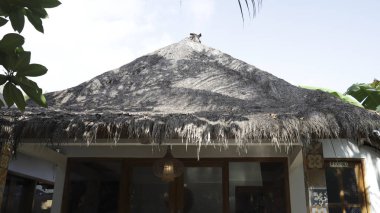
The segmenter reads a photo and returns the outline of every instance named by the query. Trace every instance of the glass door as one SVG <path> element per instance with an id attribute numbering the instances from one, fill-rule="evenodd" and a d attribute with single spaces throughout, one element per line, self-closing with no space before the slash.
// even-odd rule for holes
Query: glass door
<path id="1" fill-rule="evenodd" d="M 192 213 L 215 212 L 223 212 L 223 194 L 222 167 L 212 166 L 187 166 L 182 176 L 169 183 L 163 181 L 152 173 L 152 167 L 136 165 L 131 168 L 129 189 L 130 195 L 130 206 L 129 208 L 131 213 Z"/>
<path id="2" fill-rule="evenodd" d="M 222 167 L 186 167 L 183 175 L 182 194 L 183 204 L 180 212 L 187 213 L 217 212 L 223 212 L 223 194 Z"/>
<path id="3" fill-rule="evenodd" d="M 132 168 L 131 180 L 129 190 L 130 188 L 130 213 L 162 213 L 173 212 L 174 208 L 172 200 L 171 188 L 172 188 L 171 184 L 164 182 L 153 174 L 151 167 L 136 166 Z"/>

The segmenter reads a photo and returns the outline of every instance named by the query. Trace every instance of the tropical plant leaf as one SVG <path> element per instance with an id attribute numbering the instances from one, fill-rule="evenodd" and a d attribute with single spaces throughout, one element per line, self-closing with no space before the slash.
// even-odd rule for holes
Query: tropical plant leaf
<path id="1" fill-rule="evenodd" d="M 20 33 L 21 33 L 24 27 L 25 19 L 24 14 L 24 10 L 23 8 L 21 9 L 16 10 L 9 14 L 9 18 L 11 22 L 11 24 L 14 30 Z"/>
<path id="2" fill-rule="evenodd" d="M 250 12 L 250 8 L 248 4 L 248 0 L 245 0 L 246 6 L 247 7 L 249 16 L 251 15 Z M 254 3 L 254 1 L 251 2 Z"/>
<path id="3" fill-rule="evenodd" d="M 36 30 L 42 33 L 44 33 L 44 30 L 41 18 L 34 15 L 31 11 L 32 10 L 26 9 L 25 12 L 26 10 L 26 15 L 29 21 L 34 27 Z"/>
<path id="4" fill-rule="evenodd" d="M 42 94 L 42 90 L 39 88 L 33 88 L 21 85 L 21 87 L 26 94 L 27 94 L 29 98 L 39 105 L 45 107 L 47 107 L 47 104 L 45 96 Z"/>
<path id="5" fill-rule="evenodd" d="M 8 80 L 7 76 L 0 74 L 0 85 L 2 85 Z"/>
<path id="6" fill-rule="evenodd" d="M 8 33 L 10 34 L 6 34 L 0 41 L 0 51 L 7 52 L 14 52 L 16 48 L 22 46 L 24 43 L 24 37 L 18 34 L 14 33 Z"/>
<path id="7" fill-rule="evenodd" d="M 31 7 L 29 8 L 34 15 L 36 15 L 41 18 L 46 18 L 48 15 L 47 11 L 43 8 L 41 7 L 37 8 L 39 7 Z"/>
<path id="8" fill-rule="evenodd" d="M 375 79 L 373 83 L 368 84 L 362 83 L 354 84 L 350 87 L 348 89 L 346 93 L 352 96 L 362 103 L 362 104 L 366 109 L 377 110 L 380 105 L 380 89 L 379 87 L 380 83 Z"/>
<path id="9" fill-rule="evenodd" d="M 251 13 L 253 19 L 255 17 L 257 12 L 261 6 L 262 2 L 262 0 L 251 0 L 251 7 L 250 6 L 248 2 L 250 1 L 248 0 L 244 0 L 247 8 L 249 17 L 251 17 Z M 238 0 L 239 7 L 243 22 L 244 24 L 244 14 L 242 5 L 241 0 Z M 252 14 L 251 12 L 251 8 L 252 6 Z"/>
<path id="10" fill-rule="evenodd" d="M 34 77 L 45 75 L 48 70 L 45 66 L 38 64 L 30 64 L 21 71 L 18 73 L 25 76 Z"/>
<path id="11" fill-rule="evenodd" d="M 240 8 L 241 16 L 244 24 L 244 15 L 242 7 L 240 0 L 238 0 L 239 8 Z"/>
<path id="12" fill-rule="evenodd" d="M 4 102 L 5 100 L 7 107 L 8 105 L 8 108 L 12 106 L 14 103 L 14 101 L 12 97 L 11 85 L 14 85 L 10 82 L 7 82 L 4 87 L 3 90 L 3 94 Z"/>
<path id="13" fill-rule="evenodd" d="M 12 81 L 19 85 L 22 89 L 28 96 L 31 99 L 40 106 L 47 107 L 47 104 L 46 99 L 42 92 L 42 91 L 35 82 L 29 79 L 24 76 L 14 76 L 13 78 L 12 76 Z"/>
<path id="14" fill-rule="evenodd" d="M 347 103 L 363 108 L 363 105 L 359 102 L 353 97 L 350 95 L 343 94 L 336 91 L 330 89 L 317 87 L 305 86 L 299 86 L 306 89 L 315 90 L 326 92 L 338 98 Z"/>
<path id="15" fill-rule="evenodd" d="M 29 65 L 31 56 L 31 52 L 27 51 L 24 51 L 18 54 L 18 60 L 16 62 L 14 67 L 16 71 L 21 69 Z"/>
<path id="16" fill-rule="evenodd" d="M 26 106 L 26 104 L 25 99 L 23 94 L 14 84 L 10 83 L 10 90 L 12 97 L 13 100 L 17 107 L 22 111 L 24 111 Z"/>
<path id="17" fill-rule="evenodd" d="M 53 8 L 58 6 L 62 3 L 57 0 L 38 0 L 38 1 L 43 8 Z"/>
<path id="18" fill-rule="evenodd" d="M 6 24 L 8 21 L 7 19 L 0 17 L 0 27 Z"/>

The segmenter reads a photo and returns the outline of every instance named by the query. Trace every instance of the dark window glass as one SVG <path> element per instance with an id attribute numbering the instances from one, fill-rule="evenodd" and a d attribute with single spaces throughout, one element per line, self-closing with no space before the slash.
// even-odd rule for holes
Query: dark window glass
<path id="1" fill-rule="evenodd" d="M 343 212 L 341 207 L 329 207 L 329 213 L 342 213 Z"/>
<path id="2" fill-rule="evenodd" d="M 88 212 L 97 213 L 116 213 L 118 209 L 119 183 L 121 168 L 121 162 L 117 161 L 76 161 L 70 164 L 70 170 L 69 179 L 70 183 L 69 188 L 69 212 L 72 213 Z"/>
<path id="3" fill-rule="evenodd" d="M 326 168 L 326 180 L 327 184 L 328 202 L 331 203 L 340 203 L 340 189 L 338 177 L 337 173 L 337 169 L 333 168 Z"/>
<path id="4" fill-rule="evenodd" d="M 355 207 L 351 207 L 353 208 L 346 208 L 346 213 L 361 213 L 361 211 L 362 213 L 361 208 Z"/>
<path id="5" fill-rule="evenodd" d="M 327 187 L 329 208 L 329 212 L 342 212 L 344 207 L 345 213 L 361 213 L 362 211 L 366 212 L 366 205 L 364 199 L 365 194 L 364 189 L 360 190 L 363 186 L 362 177 L 362 172 L 360 163 L 352 162 L 347 162 L 343 161 L 341 163 L 331 164 L 325 164 L 329 166 L 325 168 L 326 174 L 326 183 Z M 344 166 L 335 167 L 336 165 L 342 165 Z M 335 165 L 331 168 L 330 165 Z"/>
<path id="6" fill-rule="evenodd" d="M 5 213 L 19 213 L 30 212 L 32 208 L 36 181 L 31 179 L 21 177 L 14 175 L 8 175 L 7 178 L 3 196 L 3 200 L 2 207 L 0 212 Z"/>
<path id="7" fill-rule="evenodd" d="M 223 205 L 222 180 L 222 167 L 186 167 L 184 174 L 184 186 L 183 190 L 184 198 L 183 212 L 185 213 L 222 212 Z"/>
<path id="8" fill-rule="evenodd" d="M 133 167 L 132 174 L 132 178 L 130 186 L 130 197 L 131 213 L 150 213 L 152 212 L 157 213 L 165 213 L 169 212 L 170 206 L 169 183 L 164 182 L 153 174 L 152 167 Z"/>
<path id="9" fill-rule="evenodd" d="M 360 204 L 361 202 L 360 197 L 360 193 L 358 189 L 356 176 L 354 168 L 344 168 L 342 172 L 342 177 L 344 193 L 345 202 L 346 202 L 350 204 Z"/>
<path id="10" fill-rule="evenodd" d="M 268 213 L 279 213 L 286 212 L 285 193 L 285 178 L 284 173 L 285 171 L 283 163 L 255 162 L 231 162 L 229 165 L 229 190 L 230 212 L 233 213 L 259 213 L 263 212 Z"/>

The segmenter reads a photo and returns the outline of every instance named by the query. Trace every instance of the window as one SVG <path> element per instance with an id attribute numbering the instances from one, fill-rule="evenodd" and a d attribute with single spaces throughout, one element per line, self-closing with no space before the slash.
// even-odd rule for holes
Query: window
<path id="1" fill-rule="evenodd" d="M 148 213 L 152 212 L 161 213 L 173 212 L 190 213 L 201 213 L 205 212 L 214 213 L 254 213 L 259 212 L 272 213 L 290 213 L 287 164 L 286 158 L 270 159 L 230 159 L 226 158 L 204 159 L 181 159 L 185 166 L 183 175 L 168 183 L 155 176 L 152 169 L 153 162 L 157 159 L 130 159 L 69 159 L 66 184 L 64 195 L 62 212 L 108 212 Z"/>
<path id="2" fill-rule="evenodd" d="M 49 213 L 52 203 L 52 199 L 54 188 L 53 184 L 39 181 L 29 177 L 22 176 L 9 172 L 7 176 L 6 185 L 5 185 L 3 201 L 0 212 L 7 213 L 20 213 L 24 212 L 39 213 Z"/>
<path id="3" fill-rule="evenodd" d="M 367 213 L 365 191 L 363 180 L 363 172 L 361 162 L 347 161 L 336 161 L 332 160 L 326 162 L 326 181 L 327 187 L 328 201 L 329 213 Z"/>

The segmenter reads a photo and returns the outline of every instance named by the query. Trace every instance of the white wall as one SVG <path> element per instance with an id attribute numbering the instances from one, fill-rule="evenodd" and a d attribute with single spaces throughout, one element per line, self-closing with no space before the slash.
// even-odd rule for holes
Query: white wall
<path id="1" fill-rule="evenodd" d="M 291 207 L 291 212 L 294 213 L 303 213 L 307 212 L 306 202 L 305 187 L 304 173 L 303 160 L 302 152 L 301 149 L 292 163 L 289 167 L 289 185 L 290 189 Z"/>
<path id="2" fill-rule="evenodd" d="M 66 165 L 67 161 L 65 161 L 63 165 L 59 165 L 56 169 L 56 176 L 54 190 L 53 198 L 53 202 L 52 206 L 51 213 L 59 213 L 61 209 L 63 193 L 64 192 L 64 188 L 66 169 Z"/>
<path id="3" fill-rule="evenodd" d="M 324 157 L 327 158 L 351 158 L 364 159 L 364 171 L 365 177 L 364 177 L 366 192 L 369 199 L 371 212 L 379 212 L 380 206 L 380 151 L 374 149 L 367 146 L 362 146 L 358 147 L 355 142 L 350 141 L 341 139 L 343 140 L 322 140 Z"/>
<path id="4" fill-rule="evenodd" d="M 11 160 L 9 166 L 9 171 L 15 172 L 21 174 L 38 179 L 45 180 L 45 181 L 54 182 L 55 180 L 55 175 L 56 165 L 53 163 L 40 159 L 33 157 L 20 153 L 18 153 L 16 158 Z"/>

